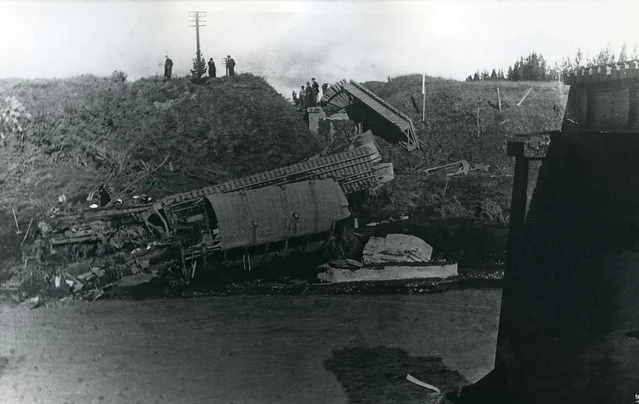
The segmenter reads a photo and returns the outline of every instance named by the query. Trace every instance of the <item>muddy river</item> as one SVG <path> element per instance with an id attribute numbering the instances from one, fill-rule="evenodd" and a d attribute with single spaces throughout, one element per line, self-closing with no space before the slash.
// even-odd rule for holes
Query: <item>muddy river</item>
<path id="1" fill-rule="evenodd" d="M 104 300 L 91 303 L 81 301 L 63 302 L 33 309 L 25 305 L 0 307 L 0 388 L 3 403 L 358 403 L 424 402 L 429 392 L 405 380 L 407 373 L 443 389 L 450 390 L 476 380 L 492 369 L 497 331 L 501 289 L 467 289 L 420 296 L 241 296 L 186 299 Z"/>

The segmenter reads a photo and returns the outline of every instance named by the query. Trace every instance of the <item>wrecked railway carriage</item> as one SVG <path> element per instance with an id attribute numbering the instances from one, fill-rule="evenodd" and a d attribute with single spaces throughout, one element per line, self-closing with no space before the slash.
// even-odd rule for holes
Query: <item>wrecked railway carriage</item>
<path id="1" fill-rule="evenodd" d="M 188 262 L 210 256 L 226 261 L 241 259 L 245 268 L 250 269 L 252 260 L 258 259 L 262 261 L 272 254 L 286 252 L 296 248 L 309 252 L 316 252 L 328 238 L 335 223 L 350 217 L 347 199 L 338 183 L 331 179 L 315 180 L 220 194 L 208 194 L 195 202 L 179 203 L 165 209 L 157 205 L 143 215 L 145 224 L 164 240 L 171 240 L 173 245 L 179 247 L 181 260 Z"/>
<path id="2" fill-rule="evenodd" d="M 109 221 L 98 219 L 78 224 L 63 225 L 56 231 L 46 232 L 33 244 L 34 254 L 28 263 L 46 267 L 48 273 L 56 274 L 63 273 L 74 282 L 83 286 L 88 281 L 103 286 L 122 277 L 153 268 L 159 271 L 170 268 L 192 277 L 198 263 L 206 264 L 207 260 L 242 263 L 245 270 L 260 264 L 277 255 L 285 254 L 294 249 L 312 253 L 318 251 L 329 238 L 336 223 L 350 217 L 347 199 L 339 184 L 331 178 L 270 186 L 257 189 L 205 195 L 197 200 L 167 205 L 159 202 L 142 212 L 131 212 L 126 209 L 116 218 L 111 211 Z"/>
<path id="3" fill-rule="evenodd" d="M 336 224 L 350 216 L 346 195 L 374 190 L 394 178 L 392 163 L 383 162 L 374 138 L 374 132 L 393 143 L 399 143 L 410 150 L 418 147 L 410 120 L 378 97 L 351 82 L 355 89 L 349 92 L 335 91 L 332 98 L 323 100 L 326 108 L 346 108 L 350 116 L 367 129 L 341 152 L 313 158 L 306 161 L 191 191 L 168 196 L 155 203 L 126 206 L 110 206 L 52 218 L 48 223 L 41 223 L 39 236 L 27 253 L 26 263 L 44 268 L 46 274 L 66 274 L 65 280 L 71 279 L 72 288 L 95 287 L 142 270 L 180 270 L 182 274 L 192 276 L 199 263 L 206 264 L 208 260 L 240 263 L 247 270 L 278 254 L 284 254 L 293 249 L 315 252 L 328 240 Z"/>
<path id="4" fill-rule="evenodd" d="M 210 260 L 239 263 L 248 269 L 276 256 L 297 248 L 310 253 L 318 250 L 328 238 L 335 223 L 350 216 L 346 195 L 374 189 L 393 178 L 392 163 L 383 163 L 372 134 L 368 132 L 358 137 L 346 151 L 195 190 L 168 196 L 155 203 L 129 206 L 109 207 L 83 211 L 76 215 L 58 215 L 41 227 L 41 235 L 32 246 L 27 263 L 46 268 L 47 273 L 73 272 L 78 275 L 107 269 L 113 279 L 142 270 L 170 268 L 180 268 L 186 272 L 194 270 L 195 260 Z"/>

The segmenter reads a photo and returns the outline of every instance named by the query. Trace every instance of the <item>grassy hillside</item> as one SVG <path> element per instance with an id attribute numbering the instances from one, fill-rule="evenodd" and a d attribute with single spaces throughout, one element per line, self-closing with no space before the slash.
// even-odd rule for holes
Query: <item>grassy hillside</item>
<path id="1" fill-rule="evenodd" d="M 157 197 L 295 162 L 317 151 L 317 145 L 294 109 L 262 79 L 248 74 L 226 77 L 197 86 L 184 79 L 169 81 L 144 79 L 131 83 L 113 81 L 88 75 L 68 80 L 49 80 L 0 83 L 0 96 L 16 96 L 34 117 L 26 133 L 26 142 L 11 141 L 8 146 L 0 149 L 0 192 L 3 204 L 33 207 L 45 207 L 57 202 L 57 196 L 63 193 L 74 200 L 83 196 L 100 184 L 105 183 L 123 194 L 144 193 Z"/>
<path id="2" fill-rule="evenodd" d="M 248 74 L 211 80 L 203 85 L 194 85 L 186 79 L 171 80 L 143 79 L 133 82 L 117 82 L 103 77 L 83 76 L 64 80 L 0 81 L 0 100 L 14 95 L 34 117 L 26 130 L 24 142 L 11 137 L 5 146 L 0 147 L 0 257 L 18 250 L 22 235 L 16 236 L 11 207 L 16 209 L 21 228 L 25 230 L 31 217 L 40 217 L 51 207 L 87 206 L 86 195 L 104 183 L 115 190 L 115 198 L 145 193 L 155 198 L 299 161 L 320 150 L 318 144 L 295 109 L 261 78 Z M 60 194 L 65 194 L 69 201 L 63 205 L 57 202 Z"/>
<path id="3" fill-rule="evenodd" d="M 423 142 L 422 150 L 410 152 L 382 141 L 378 142 L 386 159 L 394 163 L 396 179 L 381 190 L 377 196 L 369 201 L 362 213 L 377 218 L 404 215 L 410 216 L 413 222 L 428 223 L 461 219 L 471 222 L 505 224 L 509 219 L 510 202 L 514 159 L 506 154 L 507 140 L 513 136 L 560 129 L 568 91 L 567 87 L 557 83 L 488 81 L 484 82 L 461 82 L 427 77 L 425 122 L 422 122 L 422 75 L 411 75 L 392 79 L 388 82 L 367 82 L 366 86 L 413 119 L 419 139 Z M 488 172 L 476 172 L 467 176 L 448 177 L 424 174 L 423 169 L 456 161 L 464 158 L 472 165 L 489 165 Z M 499 111 L 497 92 L 499 86 L 503 111 Z M 529 89 L 533 88 L 519 107 L 515 106 Z M 479 126 L 477 117 L 479 109 Z"/>
<path id="4" fill-rule="evenodd" d="M 505 152 L 507 139 L 511 136 L 560 129 L 568 88 L 557 83 L 492 81 L 478 82 L 461 82 L 427 77 L 425 122 L 422 122 L 422 75 L 410 75 L 394 78 L 389 82 L 369 82 L 364 85 L 411 117 L 414 121 L 419 138 L 425 145 L 423 152 L 405 153 L 396 147 L 382 146 L 387 157 L 394 162 L 398 174 L 410 173 L 417 167 L 434 166 L 466 158 L 471 164 L 489 164 L 494 173 L 512 173 L 513 161 Z M 497 87 L 501 90 L 502 112 L 498 109 Z M 516 105 L 529 88 L 533 89 L 520 106 Z M 476 121 L 479 108 L 479 127 Z M 414 108 L 413 98 L 420 112 Z"/>

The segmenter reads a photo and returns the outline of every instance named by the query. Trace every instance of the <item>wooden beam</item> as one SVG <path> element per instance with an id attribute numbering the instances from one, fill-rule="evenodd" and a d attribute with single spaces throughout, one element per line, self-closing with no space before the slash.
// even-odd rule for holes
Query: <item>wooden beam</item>
<path id="1" fill-rule="evenodd" d="M 520 106 L 532 90 L 530 87 L 521 99 L 516 105 L 518 107 Z"/>

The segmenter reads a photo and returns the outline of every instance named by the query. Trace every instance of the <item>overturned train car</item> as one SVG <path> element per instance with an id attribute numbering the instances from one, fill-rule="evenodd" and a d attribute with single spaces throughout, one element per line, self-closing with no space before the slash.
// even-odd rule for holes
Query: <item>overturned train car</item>
<path id="1" fill-rule="evenodd" d="M 274 255 L 286 253 L 296 248 L 309 253 L 317 252 L 328 239 L 336 223 L 350 216 L 348 201 L 339 184 L 331 179 L 301 182 L 221 194 L 207 194 L 198 200 L 174 204 L 169 207 L 163 204 L 157 204 L 142 216 L 145 224 L 163 240 L 171 240 L 172 247 L 179 249 L 181 260 L 185 262 L 211 257 L 226 262 L 242 261 L 244 268 L 248 269 L 263 262 Z"/>

